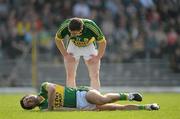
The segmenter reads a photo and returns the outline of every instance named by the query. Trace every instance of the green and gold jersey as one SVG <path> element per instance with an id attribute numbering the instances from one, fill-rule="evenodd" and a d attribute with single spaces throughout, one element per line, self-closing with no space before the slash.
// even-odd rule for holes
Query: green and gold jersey
<path id="1" fill-rule="evenodd" d="M 105 38 L 102 32 L 98 26 L 91 20 L 87 19 L 82 19 L 83 23 L 83 29 L 82 33 L 78 36 L 72 36 L 68 29 L 68 26 L 70 22 L 70 19 L 68 19 L 64 21 L 61 25 L 56 34 L 56 37 L 60 39 L 62 39 L 66 36 L 69 36 L 69 38 L 75 45 L 79 47 L 83 47 L 87 46 L 92 43 L 94 43 L 96 46 L 96 42 L 101 42 L 105 40 Z"/>
<path id="2" fill-rule="evenodd" d="M 87 87 L 73 88 L 66 87 L 59 85 L 56 84 L 55 89 L 55 95 L 54 106 L 53 104 L 54 109 L 57 109 L 62 107 L 66 107 L 75 108 L 76 106 L 76 92 L 79 91 L 85 91 L 83 90 L 87 91 L 88 89 Z M 40 95 L 43 100 L 40 102 L 39 106 L 40 110 L 47 109 L 48 107 L 48 97 L 47 86 L 48 82 L 44 82 L 41 86 L 39 95 L 39 97 Z"/>

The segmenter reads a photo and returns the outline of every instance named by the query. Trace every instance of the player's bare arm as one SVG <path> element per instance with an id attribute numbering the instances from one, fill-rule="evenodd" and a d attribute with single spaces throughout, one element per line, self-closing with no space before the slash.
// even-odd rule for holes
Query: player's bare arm
<path id="1" fill-rule="evenodd" d="M 48 96 L 48 110 L 53 110 L 53 106 L 55 98 L 55 85 L 51 83 L 50 82 L 47 86 Z"/>
<path id="2" fill-rule="evenodd" d="M 64 45 L 63 40 L 63 39 L 58 38 L 58 37 L 56 34 L 55 41 L 56 45 L 59 50 L 63 56 L 66 61 L 73 62 L 75 61 L 75 59 L 72 54 L 73 53 L 68 53 Z"/>
<path id="3" fill-rule="evenodd" d="M 69 55 L 68 54 L 64 45 L 63 40 L 63 39 L 58 38 L 57 34 L 55 37 L 55 42 L 57 47 L 63 56 Z"/>
<path id="4" fill-rule="evenodd" d="M 106 46 L 106 40 L 104 40 L 98 43 L 99 48 L 98 49 L 98 55 L 97 56 L 101 58 L 102 58 L 105 52 Z"/>

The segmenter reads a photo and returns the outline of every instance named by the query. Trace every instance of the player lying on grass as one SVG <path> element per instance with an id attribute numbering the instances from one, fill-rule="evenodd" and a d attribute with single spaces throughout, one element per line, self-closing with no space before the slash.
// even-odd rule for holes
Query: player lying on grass
<path id="1" fill-rule="evenodd" d="M 62 86 L 62 85 L 53 84 L 53 83 L 44 82 L 41 86 L 39 95 L 27 95 L 23 97 L 20 101 L 22 108 L 29 110 L 33 109 L 38 106 L 41 110 L 158 110 L 159 106 L 156 104 L 147 104 L 143 105 L 139 104 L 133 104 L 121 105 L 113 102 L 125 100 L 134 101 L 142 101 L 142 96 L 138 93 L 112 93 L 102 94 L 98 91 L 94 89 L 91 89 L 87 87 L 71 88 Z"/>

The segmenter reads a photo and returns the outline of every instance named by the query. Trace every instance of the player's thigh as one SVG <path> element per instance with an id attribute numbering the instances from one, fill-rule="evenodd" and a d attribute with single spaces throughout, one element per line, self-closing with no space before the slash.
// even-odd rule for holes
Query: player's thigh
<path id="1" fill-rule="evenodd" d="M 75 59 L 78 60 L 79 60 L 82 53 L 81 54 L 81 49 L 78 47 L 74 45 L 72 41 L 70 41 L 67 48 L 67 52 L 72 54 Z"/>
<path id="2" fill-rule="evenodd" d="M 86 95 L 86 97 L 87 101 L 93 104 L 95 104 L 99 105 L 104 104 L 104 103 L 106 99 L 104 95 L 103 95 L 98 91 L 94 89 L 89 91 L 88 91 Z"/>
<path id="3" fill-rule="evenodd" d="M 93 43 L 88 46 L 82 48 L 82 55 L 85 61 L 86 61 L 92 58 L 92 55 L 95 55 L 95 57 L 98 53 L 98 51 L 95 47 Z"/>

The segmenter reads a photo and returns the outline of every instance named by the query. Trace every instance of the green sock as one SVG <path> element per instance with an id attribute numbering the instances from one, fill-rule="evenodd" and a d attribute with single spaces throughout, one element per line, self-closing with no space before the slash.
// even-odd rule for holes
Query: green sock
<path id="1" fill-rule="evenodd" d="M 119 93 L 120 97 L 119 100 L 128 100 L 128 94 L 126 93 Z"/>
<path id="2" fill-rule="evenodd" d="M 145 105 L 140 105 L 138 106 L 139 110 L 145 110 L 145 108 L 146 110 Z"/>

